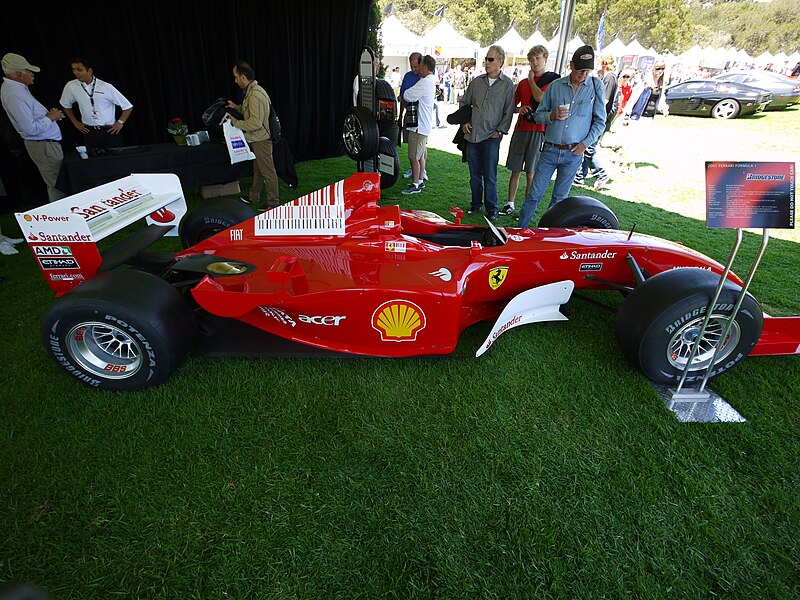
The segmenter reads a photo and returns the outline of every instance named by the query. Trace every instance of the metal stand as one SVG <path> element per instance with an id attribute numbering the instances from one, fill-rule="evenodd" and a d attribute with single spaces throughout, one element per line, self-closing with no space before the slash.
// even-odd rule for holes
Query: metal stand
<path id="1" fill-rule="evenodd" d="M 711 318 L 713 309 L 720 295 L 742 241 L 742 229 L 738 227 L 735 243 L 708 307 L 680 380 L 676 389 L 655 386 L 670 409 L 678 415 L 681 420 L 706 422 L 713 421 L 732 421 L 741 422 L 745 420 L 724 399 L 706 387 L 711 372 L 725 341 L 728 337 L 732 326 L 766 249 L 769 239 L 769 229 L 763 229 L 762 241 L 755 259 L 751 265 L 739 296 L 704 374 L 700 387 L 696 389 L 683 389 L 691 365 L 696 355 L 707 326 Z"/>

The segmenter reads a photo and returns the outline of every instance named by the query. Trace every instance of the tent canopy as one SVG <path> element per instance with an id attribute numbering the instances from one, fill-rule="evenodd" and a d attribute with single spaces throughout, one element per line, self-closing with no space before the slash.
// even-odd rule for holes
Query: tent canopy
<path id="1" fill-rule="evenodd" d="M 537 45 L 541 45 L 549 48 L 548 43 L 546 39 L 538 29 L 525 41 L 526 53 L 532 47 Z"/>
<path id="2" fill-rule="evenodd" d="M 419 51 L 423 44 L 422 37 L 412 32 L 403 25 L 394 15 L 389 15 L 380 26 L 382 38 L 384 56 L 407 56 L 416 51 Z"/>
<path id="3" fill-rule="evenodd" d="M 430 54 L 436 57 L 465 58 L 468 57 L 474 57 L 479 48 L 479 44 L 459 34 L 446 19 L 443 18 L 433 29 L 423 36 L 422 40 L 422 44 Z"/>
<path id="4" fill-rule="evenodd" d="M 516 57 L 525 56 L 530 46 L 526 46 L 526 42 L 513 26 L 510 30 L 497 41 L 493 44 L 502 47 L 505 51 L 508 58 L 514 56 Z"/>

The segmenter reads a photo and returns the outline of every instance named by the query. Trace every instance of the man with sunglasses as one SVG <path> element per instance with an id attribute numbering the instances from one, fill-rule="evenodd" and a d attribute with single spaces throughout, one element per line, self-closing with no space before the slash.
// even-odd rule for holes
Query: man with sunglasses
<path id="1" fill-rule="evenodd" d="M 570 63 L 570 74 L 555 81 L 546 89 L 535 115 L 535 122 L 547 124 L 543 149 L 538 162 L 531 188 L 521 208 L 519 226 L 527 228 L 555 172 L 556 180 L 553 188 L 550 206 L 566 198 L 576 173 L 582 162 L 585 150 L 596 143 L 605 128 L 606 118 L 606 107 L 605 90 L 599 78 L 589 76 L 595 65 L 594 49 L 587 45 L 576 50 Z"/>
<path id="2" fill-rule="evenodd" d="M 514 85 L 512 80 L 501 72 L 506 54 L 502 47 L 494 45 L 490 47 L 485 58 L 485 73 L 473 79 L 460 102 L 461 107 L 472 106 L 470 121 L 463 124 L 462 128 L 467 145 L 466 154 L 470 172 L 471 206 L 469 214 L 474 215 L 481 211 L 481 206 L 485 205 L 487 216 L 492 221 L 496 220 L 498 212 L 497 175 L 500 142 L 503 135 L 509 132 L 514 112 Z"/>

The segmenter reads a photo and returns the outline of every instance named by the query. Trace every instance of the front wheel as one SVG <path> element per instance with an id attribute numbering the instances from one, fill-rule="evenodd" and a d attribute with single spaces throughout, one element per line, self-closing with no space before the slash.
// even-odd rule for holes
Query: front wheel
<path id="1" fill-rule="evenodd" d="M 700 269 L 681 269 L 663 272 L 647 280 L 628 295 L 616 316 L 616 336 L 623 351 L 652 381 L 665 384 L 678 383 L 687 364 L 694 343 L 697 339 L 707 308 L 719 279 L 719 275 Z M 686 378 L 686 382 L 700 382 L 712 360 L 716 346 L 722 343 L 722 348 L 710 373 L 710 377 L 715 377 L 731 369 L 748 355 L 759 339 L 763 326 L 763 314 L 757 300 L 747 294 L 726 338 L 722 341 L 722 334 L 729 321 L 741 289 L 730 282 L 726 282 L 716 303 Z"/>
<path id="2" fill-rule="evenodd" d="M 156 276 L 136 270 L 120 270 L 101 273 L 56 301 L 47 312 L 42 321 L 41 334 L 46 350 L 60 367 L 84 384 L 97 389 L 120 391 L 136 390 L 160 384 L 168 378 L 186 357 L 194 340 L 197 327 L 192 308 L 178 291 Z"/>
<path id="3" fill-rule="evenodd" d="M 732 119 L 738 116 L 740 109 L 739 103 L 734 99 L 723 99 L 713 106 L 711 113 L 714 118 L 721 119 Z"/>

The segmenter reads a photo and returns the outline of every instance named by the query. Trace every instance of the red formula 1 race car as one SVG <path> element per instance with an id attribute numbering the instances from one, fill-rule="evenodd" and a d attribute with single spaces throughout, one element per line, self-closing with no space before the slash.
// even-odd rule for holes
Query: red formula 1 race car
<path id="1" fill-rule="evenodd" d="M 507 229 L 460 224 L 460 209 L 453 209 L 455 224 L 429 212 L 401 210 L 398 206 L 379 206 L 379 175 L 361 173 L 257 216 L 250 207 L 231 199 L 212 201 L 187 215 L 178 179 L 170 175 L 136 175 L 16 216 L 48 281 L 59 297 L 43 317 L 42 336 L 45 348 L 65 371 L 92 387 L 130 391 L 164 382 L 199 342 L 230 326 L 238 327 L 235 339 L 243 345 L 247 332 L 291 340 L 323 351 L 389 357 L 452 353 L 464 328 L 481 321 L 495 321 L 477 356 L 489 349 L 506 330 L 528 323 L 566 319 L 559 309 L 576 290 L 619 289 L 626 297 L 616 316 L 616 335 L 625 353 L 652 380 L 663 383 L 678 381 L 724 266 L 684 246 L 650 236 L 619 231 L 615 215 L 598 200 L 582 197 L 566 199 L 546 212 L 538 229 Z M 757 301 L 747 294 L 712 368 L 712 377 L 730 369 L 748 355 L 800 354 L 800 317 L 774 318 L 764 315 Z M 687 380 L 702 378 L 733 310 L 742 282 L 731 273 L 716 303 Z M 149 225 L 100 255 L 95 241 L 148 214 Z M 160 236 L 179 234 L 184 250 L 175 254 L 148 254 L 141 251 Z M 133 268 L 114 268 L 128 262 Z"/>

